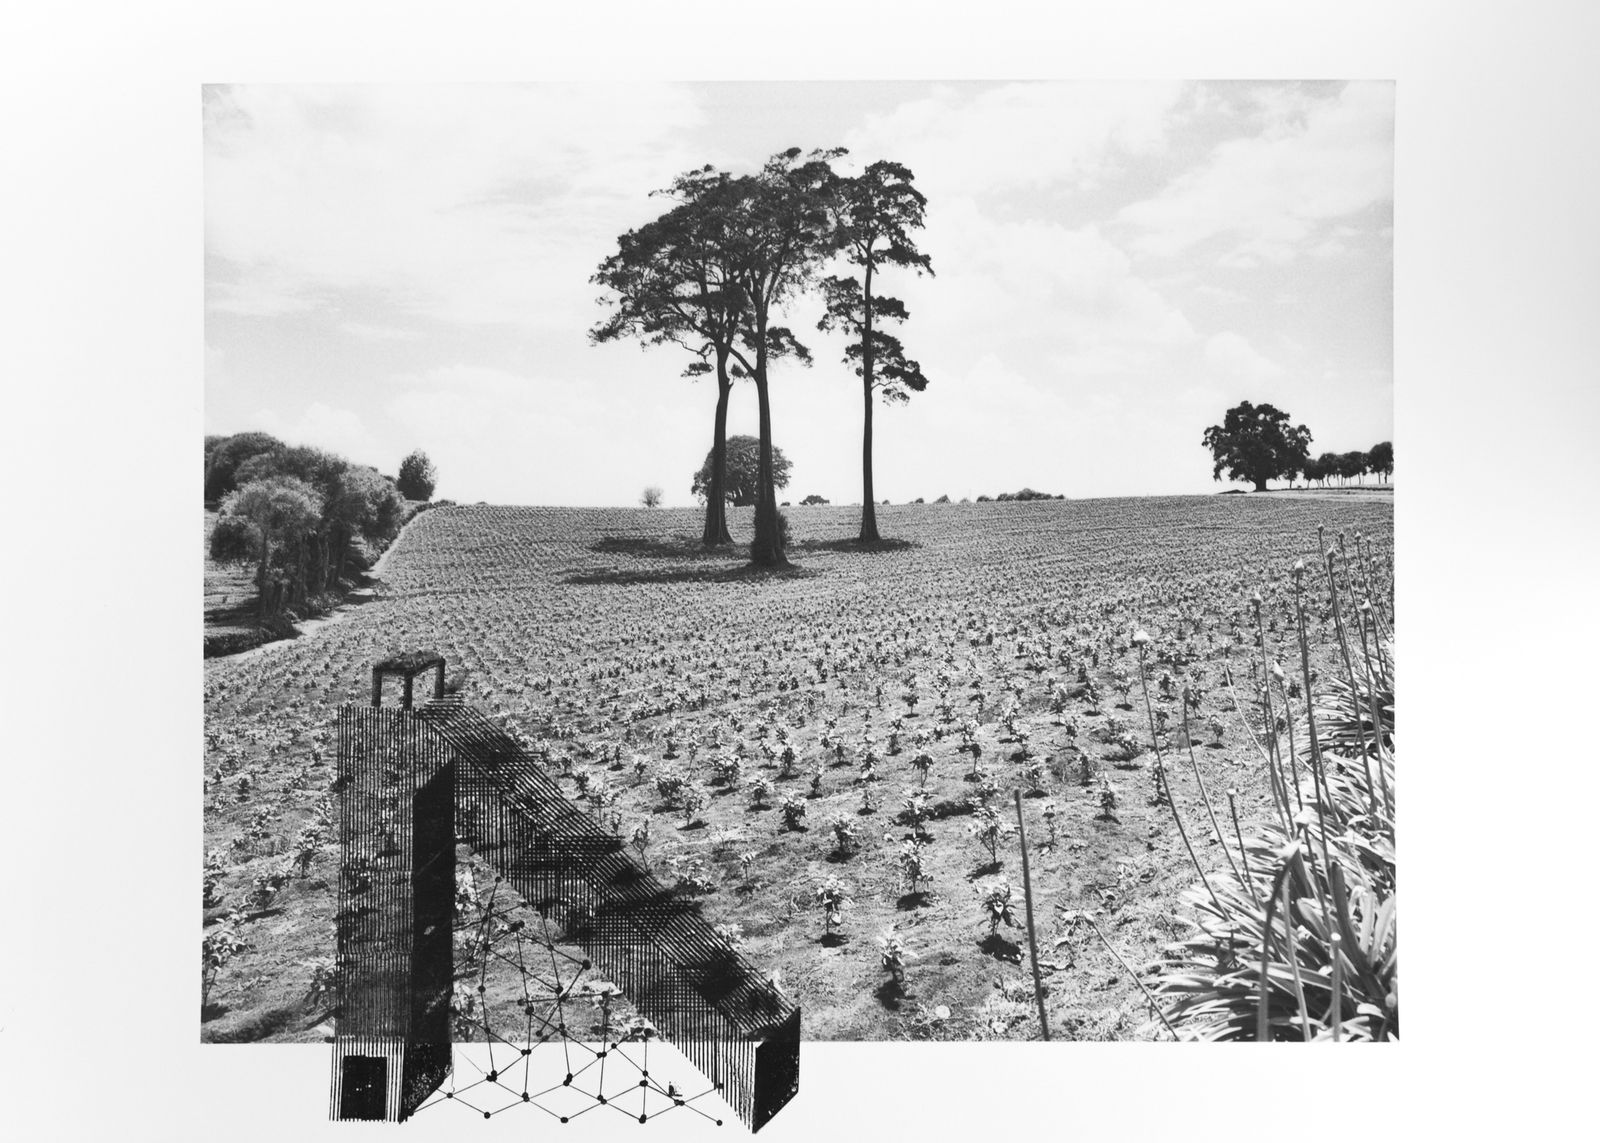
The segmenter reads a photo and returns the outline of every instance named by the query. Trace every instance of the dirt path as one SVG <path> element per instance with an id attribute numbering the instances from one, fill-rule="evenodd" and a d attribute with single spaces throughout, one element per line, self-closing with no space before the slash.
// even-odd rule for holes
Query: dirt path
<path id="1" fill-rule="evenodd" d="M 323 628 L 338 622 L 344 618 L 355 608 L 375 601 L 390 556 L 416 517 L 415 513 L 402 527 L 368 572 L 365 585 L 346 594 L 345 599 L 328 614 L 298 621 L 295 625 L 298 635 L 294 638 L 278 638 L 269 640 L 225 657 L 242 661 L 260 657 L 277 648 L 304 640 Z"/>

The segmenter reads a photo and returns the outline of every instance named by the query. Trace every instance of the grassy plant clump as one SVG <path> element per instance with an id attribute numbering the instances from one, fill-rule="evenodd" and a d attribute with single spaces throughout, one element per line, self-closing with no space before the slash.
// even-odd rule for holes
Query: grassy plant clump
<path id="1" fill-rule="evenodd" d="M 1263 756 L 1273 782 L 1275 817 L 1246 838 L 1235 819 L 1228 867 L 1185 896 L 1196 913 L 1199 935 L 1172 946 L 1156 993 L 1168 1004 L 1164 1014 L 1180 1038 L 1203 1040 L 1394 1041 L 1399 1035 L 1396 907 L 1393 641 L 1382 634 L 1370 599 L 1355 604 L 1353 577 L 1338 575 L 1337 553 L 1329 550 L 1326 580 L 1343 674 L 1313 691 L 1306 635 L 1307 571 L 1298 563 L 1293 573 L 1303 693 L 1316 696 L 1296 736 L 1292 716 L 1285 727 L 1289 760 L 1269 715 Z M 1213 813 L 1211 827 L 1222 835 Z"/>

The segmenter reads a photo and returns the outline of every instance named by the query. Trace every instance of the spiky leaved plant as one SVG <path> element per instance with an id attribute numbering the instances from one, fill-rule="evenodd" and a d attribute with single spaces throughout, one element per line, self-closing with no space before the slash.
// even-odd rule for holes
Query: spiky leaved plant
<path id="1" fill-rule="evenodd" d="M 1198 915 L 1199 935 L 1173 946 L 1157 992 L 1169 1003 L 1165 1014 L 1184 1039 L 1387 1040 L 1399 1038 L 1394 826 L 1393 643 L 1379 637 L 1370 602 L 1356 607 L 1354 636 L 1344 621 L 1331 551 L 1326 572 L 1344 676 L 1312 691 L 1305 614 L 1306 568 L 1297 563 L 1293 575 L 1303 693 L 1312 695 L 1292 800 L 1280 788 L 1276 818 L 1248 840 L 1235 825 L 1241 868 L 1212 877 L 1209 893 L 1192 892 L 1186 897 Z"/>

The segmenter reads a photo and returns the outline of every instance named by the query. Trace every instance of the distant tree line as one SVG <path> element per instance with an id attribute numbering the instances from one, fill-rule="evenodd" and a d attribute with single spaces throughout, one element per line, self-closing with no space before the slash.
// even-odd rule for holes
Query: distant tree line
<path id="1" fill-rule="evenodd" d="M 1309 483 L 1327 484 L 1336 479 L 1343 483 L 1376 473 L 1385 483 L 1393 470 L 1393 443 L 1381 442 L 1368 450 L 1339 453 L 1326 452 L 1312 459 L 1308 450 L 1313 437 L 1306 425 L 1291 425 L 1289 415 L 1269 404 L 1256 405 L 1246 400 L 1226 412 L 1223 423 L 1206 429 L 1201 443 L 1213 453 L 1213 478 L 1252 483 L 1256 491 L 1265 491 L 1269 480 L 1303 478 Z"/>
<path id="2" fill-rule="evenodd" d="M 419 450 L 403 461 L 401 481 L 322 449 L 288 445 L 267 433 L 250 432 L 205 438 L 205 500 L 220 512 L 210 540 L 210 554 L 215 561 L 254 564 L 262 622 L 290 608 L 313 606 L 348 584 L 348 577 L 365 570 L 399 530 L 409 513 L 407 499 L 429 499 L 434 487 L 433 467 Z M 407 497 L 401 488 L 423 495 Z"/>
<path id="3" fill-rule="evenodd" d="M 1308 484 L 1315 483 L 1326 487 L 1330 481 L 1337 480 L 1342 484 L 1355 480 L 1360 483 L 1366 475 L 1376 475 L 1383 484 L 1387 482 L 1393 471 L 1393 443 L 1385 441 L 1365 451 L 1356 450 L 1340 453 L 1326 452 L 1304 461 L 1296 471 L 1287 475 L 1290 480 L 1302 476 Z"/>

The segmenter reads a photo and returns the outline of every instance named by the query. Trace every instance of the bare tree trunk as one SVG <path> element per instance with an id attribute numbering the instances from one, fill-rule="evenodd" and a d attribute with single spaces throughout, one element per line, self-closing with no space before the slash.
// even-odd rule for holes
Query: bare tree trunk
<path id="1" fill-rule="evenodd" d="M 262 533 L 262 549 L 257 578 L 258 596 L 258 620 L 263 623 L 267 620 L 269 613 L 268 586 L 268 573 L 270 554 L 270 540 L 264 527 Z"/>
<path id="2" fill-rule="evenodd" d="M 727 372 L 727 355 L 719 352 L 717 364 L 717 377 L 719 389 L 715 418 L 711 477 L 707 493 L 707 509 L 702 541 L 703 546 L 710 547 L 733 543 L 726 521 L 726 419 L 732 384 Z"/>
<path id="3" fill-rule="evenodd" d="M 863 503 L 859 543 L 877 542 L 880 538 L 876 521 L 872 463 L 872 445 L 874 361 L 872 347 L 872 265 L 868 263 L 864 277 L 864 333 L 862 347 L 862 363 L 864 394 L 863 469 Z"/>
<path id="4" fill-rule="evenodd" d="M 880 539 L 876 521 L 872 463 L 872 436 L 873 414 L 872 387 L 869 380 L 864 380 L 863 482 L 863 501 L 860 531 L 858 541 L 863 543 L 874 542 Z"/>
<path id="5" fill-rule="evenodd" d="M 756 358 L 754 376 L 758 396 L 759 434 L 757 496 L 755 508 L 755 535 L 751 548 L 751 560 L 754 565 L 765 567 L 789 567 L 779 533 L 773 476 L 771 418 L 767 373 L 766 334 L 766 314 L 758 309 L 756 328 Z"/>
<path id="6" fill-rule="evenodd" d="M 789 567 L 778 531 L 777 511 L 773 483 L 770 405 L 765 370 L 758 365 L 756 381 L 759 412 L 758 486 L 755 510 L 755 536 L 751 550 L 752 564 L 765 567 Z"/>

